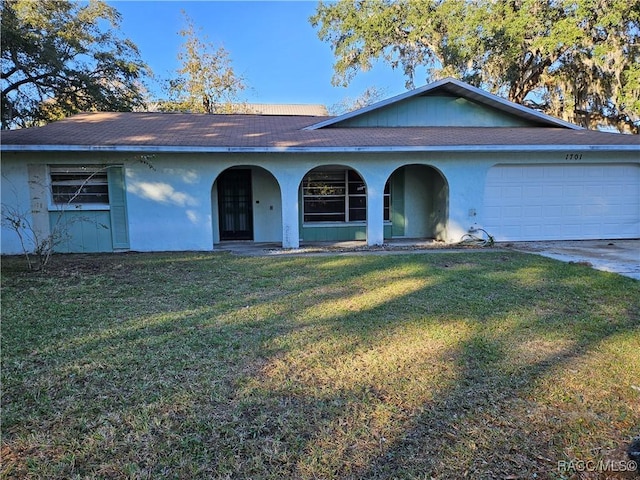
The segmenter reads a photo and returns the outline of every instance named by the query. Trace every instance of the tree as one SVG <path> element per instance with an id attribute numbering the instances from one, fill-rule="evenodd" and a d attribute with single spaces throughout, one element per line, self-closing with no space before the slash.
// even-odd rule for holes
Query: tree
<path id="1" fill-rule="evenodd" d="M 246 88 L 243 78 L 235 74 L 231 64 L 229 53 L 222 47 L 217 48 L 211 43 L 199 38 L 192 20 L 183 11 L 187 24 L 186 28 L 178 33 L 185 39 L 178 57 L 182 65 L 177 71 L 178 76 L 168 81 L 169 101 L 160 103 L 160 109 L 167 111 L 187 111 L 197 113 L 231 113 L 237 110 L 239 93 Z"/>
<path id="2" fill-rule="evenodd" d="M 320 3 L 310 21 L 318 30 L 319 38 L 330 43 L 336 57 L 334 83 L 347 85 L 358 72 L 370 69 L 374 60 L 381 59 L 395 68 L 402 68 L 407 78 L 407 88 L 412 88 L 417 67 L 426 67 L 428 79 L 453 76 L 507 98 L 587 127 L 606 125 L 636 133 L 640 132 L 640 0 L 480 0 L 473 2 L 465 0 L 341 0 L 334 3 Z"/>
<path id="3" fill-rule="evenodd" d="M 348 97 L 337 103 L 329 107 L 329 113 L 333 115 L 339 115 L 369 106 L 382 100 L 386 97 L 386 93 L 383 89 L 379 89 L 378 87 L 373 86 L 367 88 L 364 92 L 354 99 L 355 98 Z"/>
<path id="4" fill-rule="evenodd" d="M 92 0 L 87 3 L 62 0 L 2 0 L 0 4 L 1 13 L 2 87 L 1 101 L 3 129 L 38 125 L 82 111 L 129 111 L 143 102 L 141 80 L 149 72 L 148 67 L 141 61 L 136 47 L 131 41 L 117 37 L 120 18 L 117 11 L 100 0 Z"/>

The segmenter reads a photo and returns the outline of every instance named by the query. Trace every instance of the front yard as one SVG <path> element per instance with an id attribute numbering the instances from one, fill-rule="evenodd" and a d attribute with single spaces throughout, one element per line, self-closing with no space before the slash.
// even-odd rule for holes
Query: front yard
<path id="1" fill-rule="evenodd" d="M 634 478 L 620 471 L 629 440 L 640 434 L 640 282 L 577 265 L 500 251 L 387 255 L 247 258 L 223 253 L 134 254 L 56 257 L 48 273 L 25 273 L 22 258 L 4 258 L 2 264 L 2 478 L 100 478 L 199 479 L 220 478 L 283 479 L 467 478 L 505 479 Z"/>

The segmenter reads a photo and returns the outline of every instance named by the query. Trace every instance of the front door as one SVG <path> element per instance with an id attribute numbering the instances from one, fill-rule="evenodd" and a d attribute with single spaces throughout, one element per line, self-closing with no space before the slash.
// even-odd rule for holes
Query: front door
<path id="1" fill-rule="evenodd" d="M 220 240 L 253 240 L 252 194 L 251 175 L 251 170 L 245 169 L 231 169 L 222 173 L 217 180 Z"/>

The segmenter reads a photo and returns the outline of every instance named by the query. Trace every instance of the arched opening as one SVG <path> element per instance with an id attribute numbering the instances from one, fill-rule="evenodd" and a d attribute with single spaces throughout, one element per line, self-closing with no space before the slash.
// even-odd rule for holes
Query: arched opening
<path id="1" fill-rule="evenodd" d="M 449 188 L 446 180 L 442 173 L 433 167 L 425 165 L 412 164 L 400 167 L 392 173 L 388 180 L 385 192 L 389 191 L 389 216 L 390 226 L 385 226 L 385 238 L 421 238 L 446 239 L 446 233 L 448 218 Z M 385 211 L 388 204 L 385 197 Z"/>
<path id="2" fill-rule="evenodd" d="M 367 187 L 362 177 L 356 170 L 340 165 L 332 165 L 314 168 L 304 176 L 299 188 L 300 204 L 300 228 L 302 241 L 337 241 L 366 240 L 367 210 Z"/>
<path id="3" fill-rule="evenodd" d="M 212 186 L 211 195 L 212 224 L 214 243 L 237 240 L 242 240 L 260 242 L 282 242 L 282 204 L 279 184 L 273 175 L 262 167 L 246 166 L 237 166 L 225 170 L 217 177 Z"/>

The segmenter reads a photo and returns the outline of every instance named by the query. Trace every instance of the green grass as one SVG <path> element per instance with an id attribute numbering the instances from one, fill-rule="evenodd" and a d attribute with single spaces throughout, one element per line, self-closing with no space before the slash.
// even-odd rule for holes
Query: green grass
<path id="1" fill-rule="evenodd" d="M 385 478 L 575 478 L 576 472 L 558 470 L 558 461 L 623 460 L 625 447 L 640 430 L 640 282 L 573 264 L 564 264 L 540 257 L 496 250 L 489 252 L 248 258 L 222 253 L 197 253 L 58 256 L 46 274 L 25 273 L 21 258 L 4 258 L 2 265 L 2 478 L 147 478 L 151 479 L 264 478 L 336 479 Z"/>

